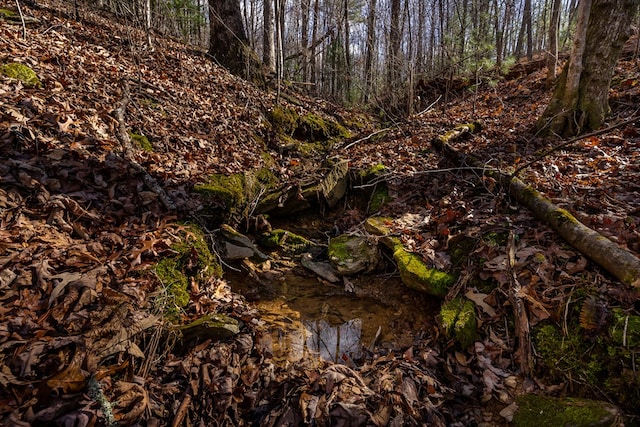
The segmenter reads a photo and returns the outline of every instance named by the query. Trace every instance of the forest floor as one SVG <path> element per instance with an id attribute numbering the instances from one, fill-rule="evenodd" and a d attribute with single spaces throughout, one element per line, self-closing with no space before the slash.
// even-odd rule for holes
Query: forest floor
<path id="1" fill-rule="evenodd" d="M 529 132 L 550 98 L 543 69 L 510 80 L 488 73 L 474 86 L 418 115 L 383 125 L 321 100 L 295 93 L 299 109 L 348 124 L 359 120 L 359 134 L 334 144 L 325 156 L 347 159 L 352 170 L 363 170 L 382 163 L 390 200 L 374 214 L 391 218 L 389 224 L 405 247 L 440 269 L 453 268 L 447 246 L 462 237 L 474 243 L 459 270 L 458 295 L 469 292 L 477 307 L 478 330 L 475 343 L 466 348 L 443 334 L 435 323 L 427 324 L 411 345 L 385 351 L 372 348 L 362 360 L 339 365 L 321 361 L 274 364 L 270 339 L 258 311 L 215 274 L 190 289 L 190 302 L 176 314 L 182 323 L 208 313 L 223 313 L 242 321 L 241 333 L 230 339 L 183 340 L 163 318 L 163 284 L 155 272 L 160 259 L 175 254 L 174 243 L 194 237 L 185 222 L 195 220 L 207 202 L 192 188 L 214 174 L 233 174 L 266 167 L 282 181 L 294 186 L 305 180 L 314 161 L 293 150 L 281 150 L 266 117 L 276 104 L 276 95 L 230 75 L 193 48 L 157 37 L 153 51 L 145 46 L 145 37 L 137 30 L 84 10 L 80 20 L 71 19 L 67 3 L 46 1 L 22 11 L 39 21 L 28 24 L 24 38 L 21 26 L 0 19 L 0 63 L 20 62 L 33 68 L 43 85 L 30 88 L 7 76 L 0 79 L 0 418 L 7 425 L 181 425 L 300 425 L 507 425 L 515 412 L 517 396 L 529 393 L 586 397 L 616 403 L 632 422 L 637 422 L 640 378 L 636 365 L 640 334 L 626 329 L 640 313 L 640 296 L 563 242 L 555 232 L 509 198 L 495 181 L 451 164 L 430 146 L 431 139 L 462 123 L 482 122 L 482 131 L 452 143 L 456 149 L 508 174 L 562 140 L 537 138 Z M 640 120 L 601 135 L 584 138 L 541 159 L 521 172 L 520 177 L 579 220 L 640 257 Z M 638 114 L 640 71 L 636 58 L 621 59 L 610 91 L 610 126 Z M 513 309 L 509 297 L 515 274 L 533 335 L 535 365 L 530 377 L 522 374 Z M 360 233 L 369 213 L 347 199 L 318 222 L 320 236 L 334 231 Z M 124 120 L 130 132 L 146 136 L 153 149 L 138 149 L 129 157 L 117 138 L 119 123 L 114 113 L 125 97 L 125 80 L 131 93 Z M 175 203 L 175 209 L 168 209 L 135 164 L 141 165 Z M 617 313 L 626 315 L 624 343 L 616 347 L 612 342 Z M 507 269 L 508 235 L 515 235 L 515 266 Z M 564 351 L 566 358 L 543 346 L 546 341 Z M 389 129 L 366 139 L 383 126 Z"/>

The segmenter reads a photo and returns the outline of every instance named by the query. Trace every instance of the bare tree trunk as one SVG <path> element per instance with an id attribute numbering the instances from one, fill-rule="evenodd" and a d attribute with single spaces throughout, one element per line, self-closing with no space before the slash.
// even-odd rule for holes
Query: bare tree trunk
<path id="1" fill-rule="evenodd" d="M 390 90 L 392 90 L 397 82 L 399 63 L 399 56 L 401 40 L 400 23 L 400 16 L 401 4 L 400 0 L 391 0 L 390 32 L 389 35 L 389 50 L 387 68 L 387 85 Z"/>
<path id="2" fill-rule="evenodd" d="M 275 71 L 275 52 L 274 29 L 274 23 L 273 0 L 264 0 L 263 5 L 263 64 L 271 71 Z"/>
<path id="3" fill-rule="evenodd" d="M 345 68 L 344 72 L 345 84 L 345 99 L 348 103 L 351 99 L 351 66 L 350 43 L 350 36 L 349 13 L 349 0 L 344 0 L 344 29 L 345 33 L 344 38 L 344 56 Z"/>
<path id="4" fill-rule="evenodd" d="M 546 85 L 548 88 L 552 88 L 556 75 L 558 48 L 557 32 L 559 27 L 561 0 L 553 0 L 549 30 L 547 53 L 547 72 Z"/>
<path id="5" fill-rule="evenodd" d="M 364 73 L 365 79 L 364 102 L 368 102 L 373 90 L 373 76 L 372 71 L 374 50 L 376 49 L 375 42 L 375 24 L 376 0 L 370 0 L 367 21 L 367 36 Z"/>
<path id="6" fill-rule="evenodd" d="M 531 60 L 533 56 L 533 47 L 532 24 L 532 7 L 531 0 L 525 0 L 524 4 L 523 19 L 523 25 L 526 29 L 527 43 L 527 48 L 526 55 L 529 60 Z"/>
<path id="7" fill-rule="evenodd" d="M 301 0 L 301 36 L 302 68 L 302 78 L 304 82 L 307 82 L 309 77 L 308 74 L 308 69 L 309 55 L 308 51 L 309 43 L 309 37 L 308 33 L 309 27 L 309 18 L 310 0 Z"/>
<path id="8" fill-rule="evenodd" d="M 310 54 L 311 55 L 310 66 L 310 82 L 314 83 L 315 94 L 319 94 L 319 90 L 316 77 L 317 76 L 316 53 L 317 36 L 318 30 L 319 8 L 319 0 L 315 0 L 314 5 L 314 18 L 312 30 L 312 46 Z"/>

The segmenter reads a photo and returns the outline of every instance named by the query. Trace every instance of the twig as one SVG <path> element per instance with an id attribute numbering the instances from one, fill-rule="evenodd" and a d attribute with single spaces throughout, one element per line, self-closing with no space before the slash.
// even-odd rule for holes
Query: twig
<path id="1" fill-rule="evenodd" d="M 365 137 L 350 143 L 344 147 L 345 150 L 363 141 L 367 140 L 380 133 L 385 132 L 394 128 L 398 126 L 399 125 L 395 125 L 390 127 L 379 130 Z"/>
<path id="2" fill-rule="evenodd" d="M 511 175 L 513 177 L 517 176 L 518 173 L 546 157 L 550 154 L 576 142 L 591 137 L 605 134 L 613 130 L 634 122 L 640 120 L 640 115 L 635 115 L 630 118 L 621 122 L 603 129 L 586 134 L 578 136 L 549 149 L 532 160 L 517 168 Z"/>
<path id="3" fill-rule="evenodd" d="M 437 99 L 431 104 L 426 108 L 414 116 L 418 117 L 423 114 L 430 110 L 442 97 L 442 95 L 439 95 Z"/>
<path id="4" fill-rule="evenodd" d="M 19 14 L 21 19 L 23 30 L 23 39 L 27 40 L 26 39 L 27 34 L 26 29 L 26 25 L 25 21 L 24 16 L 21 9 L 19 0 L 16 0 L 16 3 Z"/>
<path id="5" fill-rule="evenodd" d="M 176 415 L 172 423 L 172 427 L 179 427 L 183 422 L 186 415 L 192 399 L 191 391 L 190 386 L 188 391 L 181 403 L 176 413 Z"/>

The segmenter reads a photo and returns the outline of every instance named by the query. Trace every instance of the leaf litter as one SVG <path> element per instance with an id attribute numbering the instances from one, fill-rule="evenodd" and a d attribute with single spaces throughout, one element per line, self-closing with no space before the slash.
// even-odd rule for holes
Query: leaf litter
<path id="1" fill-rule="evenodd" d="M 444 160 L 429 149 L 430 139 L 457 124 L 481 119 L 486 130 L 458 143 L 456 147 L 508 172 L 552 143 L 529 136 L 528 129 L 547 103 L 541 70 L 524 81 L 504 80 L 500 92 L 486 88 L 408 120 L 375 140 L 360 142 L 337 154 L 346 155 L 354 168 L 384 163 L 393 199 L 380 212 L 396 218 L 390 224 L 408 248 L 441 268 L 450 265 L 445 250 L 455 235 L 474 241 L 473 256 L 484 262 L 461 266 L 462 273 L 497 282 L 493 290 L 482 290 L 469 283 L 463 293 L 476 304 L 482 327 L 473 348 L 459 349 L 435 329 L 424 332 L 409 349 L 371 354 L 359 367 L 309 360 L 285 366 L 272 363 L 272 342 L 257 312 L 222 279 L 211 277 L 199 292 L 197 301 L 178 314 L 185 319 L 212 312 L 226 313 L 244 322 L 242 333 L 229 340 L 183 342 L 153 308 L 162 286 L 150 270 L 175 239 L 179 220 L 202 208 L 202 200 L 190 189 L 213 173 L 234 173 L 263 166 L 263 146 L 253 135 L 262 135 L 277 162 L 272 171 L 292 182 L 300 178 L 297 160 L 272 148 L 264 116 L 276 99 L 233 76 L 178 43 L 162 41 L 153 53 L 143 47 L 143 35 L 86 11 L 88 22 L 76 22 L 60 16 L 66 4 L 51 2 L 50 7 L 26 8 L 43 22 L 22 41 L 14 28 L 0 22 L 0 36 L 4 57 L 32 64 L 47 90 L 26 89 L 8 78 L 0 82 L 0 385 L 0 418 L 13 425 L 47 424 L 86 426 L 104 423 L 160 425 L 183 420 L 210 425 L 359 424 L 495 425 L 513 416 L 514 395 L 531 389 L 513 361 L 514 339 L 505 322 L 511 309 L 505 291 L 510 283 L 504 246 L 484 236 L 515 230 L 518 240 L 514 268 L 532 325 L 547 319 L 559 322 L 575 288 L 587 285 L 614 304 L 626 307 L 638 300 L 637 293 L 618 290 L 619 285 L 508 200 L 489 179 L 475 180 L 465 171 L 450 169 Z M 524 171 L 524 176 L 554 201 L 574 213 L 579 220 L 639 254 L 640 188 L 637 179 L 640 167 L 638 126 L 631 125 L 611 134 L 586 140 L 553 154 Z M 133 101 L 127 110 L 127 124 L 150 138 L 154 152 L 136 151 L 135 158 L 177 202 L 178 212 L 168 213 L 153 192 L 147 192 L 143 178 L 122 155 L 116 136 L 118 123 L 111 113 L 121 100 L 123 76 L 132 82 Z M 611 90 L 616 119 L 631 115 L 623 102 L 637 99 L 637 85 L 622 84 Z M 599 304 L 584 305 L 581 322 L 596 329 Z M 622 62 L 622 82 L 638 81 L 637 69 Z M 358 227 L 360 213 L 346 210 L 341 225 Z M 333 105 L 309 101 L 309 109 L 333 110 Z M 489 404 L 499 405 L 500 418 L 482 411 Z M 539 388 L 562 389 L 564 385 L 546 384 L 543 377 L 536 380 Z M 533 93 L 522 99 L 523 83 Z M 134 45 L 135 59 L 126 48 Z"/>

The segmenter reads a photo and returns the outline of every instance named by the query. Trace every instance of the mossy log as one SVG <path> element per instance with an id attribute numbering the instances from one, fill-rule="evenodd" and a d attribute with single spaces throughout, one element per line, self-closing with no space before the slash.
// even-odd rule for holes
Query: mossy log
<path id="1" fill-rule="evenodd" d="M 486 175 L 497 179 L 515 200 L 532 211 L 537 218 L 551 226 L 566 242 L 605 269 L 625 284 L 640 288 L 640 259 L 635 255 L 624 249 L 606 237 L 579 222 L 576 218 L 567 211 L 557 206 L 532 187 L 527 185 L 518 178 L 488 167 L 472 156 L 462 154 L 448 144 L 451 138 L 437 137 L 432 140 L 432 146 L 443 153 L 456 164 L 477 167 Z"/>
<path id="2" fill-rule="evenodd" d="M 612 274 L 625 284 L 640 288 L 640 259 L 601 234 L 580 223 L 577 219 L 566 210 L 559 207 L 543 196 L 537 191 L 524 183 L 516 177 L 512 178 L 501 174 L 501 181 L 508 186 L 510 195 L 520 203 L 528 208 L 541 220 L 548 224 L 569 244 Z"/>

